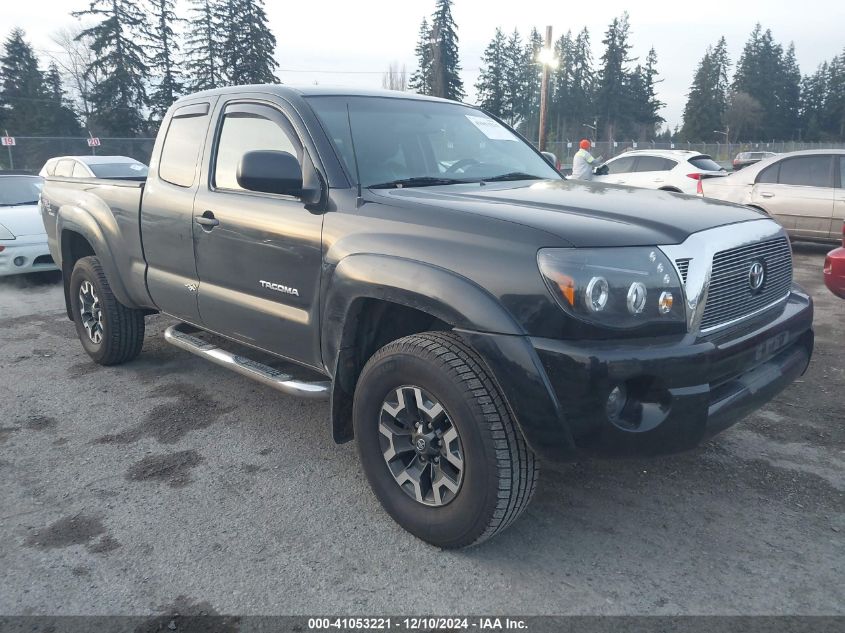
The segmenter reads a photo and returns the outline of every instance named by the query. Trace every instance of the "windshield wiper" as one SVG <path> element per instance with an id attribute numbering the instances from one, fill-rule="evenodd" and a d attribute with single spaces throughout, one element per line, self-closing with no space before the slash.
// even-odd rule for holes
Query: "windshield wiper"
<path id="1" fill-rule="evenodd" d="M 524 172 L 515 171 L 483 179 L 484 182 L 511 181 L 522 180 L 542 180 L 542 177 Z"/>
<path id="2" fill-rule="evenodd" d="M 437 177 L 414 177 L 410 178 L 400 179 L 368 186 L 375 189 L 388 188 L 421 187 L 428 186 L 460 184 L 465 184 L 472 181 L 451 178 Z"/>

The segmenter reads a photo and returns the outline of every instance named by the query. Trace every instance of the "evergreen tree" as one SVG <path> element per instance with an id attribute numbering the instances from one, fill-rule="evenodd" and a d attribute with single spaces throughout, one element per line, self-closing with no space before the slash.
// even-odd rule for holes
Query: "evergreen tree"
<path id="1" fill-rule="evenodd" d="M 415 51 L 418 62 L 417 68 L 411 77 L 409 85 L 411 89 L 420 94 L 427 95 L 432 95 L 433 46 L 431 30 L 426 19 L 423 17 L 419 32 L 417 45 Z"/>
<path id="2" fill-rule="evenodd" d="M 537 61 L 537 57 L 544 44 L 543 38 L 536 28 L 532 28 L 531 32 L 525 44 L 522 57 L 523 86 L 524 94 L 520 115 L 522 120 L 521 131 L 529 138 L 534 138 L 537 133 L 536 131 L 539 126 L 539 117 L 542 74 L 542 65 Z"/>
<path id="3" fill-rule="evenodd" d="M 507 41 L 501 29 L 497 28 L 494 37 L 488 45 L 482 57 L 482 69 L 476 87 L 480 106 L 487 111 L 500 118 L 504 118 L 506 114 L 506 105 L 507 95 L 505 78 L 506 64 L 505 52 Z"/>
<path id="4" fill-rule="evenodd" d="M 226 30 L 221 49 L 222 68 L 224 69 L 227 83 L 231 85 L 238 85 L 268 83 L 278 83 L 278 78 L 273 74 L 278 65 L 274 58 L 276 39 L 269 27 L 263 0 L 224 0 L 220 8 Z"/>
<path id="5" fill-rule="evenodd" d="M 571 31 L 568 31 L 554 43 L 555 54 L 559 61 L 558 67 L 550 79 L 551 83 L 549 113 L 553 123 L 550 127 L 549 134 L 550 138 L 567 138 L 567 132 L 572 114 L 571 109 L 572 74 L 574 47 Z"/>
<path id="6" fill-rule="evenodd" d="M 184 90 L 183 82 L 175 60 L 178 47 L 173 29 L 173 25 L 177 20 L 174 10 L 174 0 L 152 0 L 151 13 L 153 19 L 148 32 L 149 46 L 151 53 L 149 61 L 150 67 L 154 74 L 157 85 L 150 96 L 149 103 L 151 110 L 150 119 L 158 124 L 169 107 Z"/>
<path id="7" fill-rule="evenodd" d="M 631 78 L 632 94 L 632 113 L 639 140 L 648 140 L 653 139 L 658 125 L 666 121 L 658 114 L 665 104 L 658 99 L 656 91 L 656 84 L 663 80 L 658 80 L 657 63 L 657 57 L 655 49 L 651 48 L 647 56 L 645 66 L 638 65 Z"/>
<path id="8" fill-rule="evenodd" d="M 825 117 L 826 113 L 825 109 L 828 93 L 828 85 L 829 65 L 825 61 L 818 68 L 816 72 L 803 78 L 801 86 L 801 104 L 800 108 L 801 130 L 801 139 L 817 141 L 826 137 Z"/>
<path id="9" fill-rule="evenodd" d="M 507 41 L 505 48 L 505 93 L 504 118 L 511 126 L 516 127 L 520 124 L 526 109 L 526 97 L 524 63 L 524 50 L 519 32 L 515 29 Z"/>
<path id="10" fill-rule="evenodd" d="M 221 68 L 220 51 L 221 47 L 220 36 L 222 29 L 218 19 L 223 10 L 219 0 L 191 0 L 192 5 L 189 22 L 193 25 L 185 35 L 186 59 L 186 67 L 188 74 L 188 85 L 191 91 L 198 91 L 216 88 L 223 85 Z"/>
<path id="11" fill-rule="evenodd" d="M 825 99 L 825 129 L 829 138 L 840 140 L 845 139 L 845 48 L 842 53 L 829 62 L 827 81 L 827 93 Z"/>
<path id="12" fill-rule="evenodd" d="M 77 115 L 69 104 L 63 86 L 59 69 L 55 62 L 51 62 L 45 77 L 45 88 L 49 101 L 44 107 L 44 113 L 46 120 L 45 133 L 57 136 L 71 136 L 80 134 L 82 129 Z"/>
<path id="13" fill-rule="evenodd" d="M 45 77 L 38 67 L 38 61 L 30 44 L 24 40 L 24 31 L 16 27 L 10 33 L 4 44 L 3 55 L 0 59 L 0 123 L 13 135 L 37 135 L 45 132 L 46 124 L 45 110 L 50 100 L 45 84 Z"/>
<path id="14" fill-rule="evenodd" d="M 588 123 L 594 120 L 597 115 L 595 105 L 595 85 L 596 79 L 593 64 L 589 32 L 585 26 L 576 38 L 573 46 L 570 91 L 570 108 L 572 124 L 572 128 L 567 138 L 580 138 L 583 134 L 583 123 Z"/>
<path id="15" fill-rule="evenodd" d="M 431 26 L 433 45 L 432 74 L 432 94 L 439 97 L 458 101 L 462 100 L 465 94 L 460 74 L 457 28 L 452 15 L 452 0 L 437 0 Z"/>
<path id="16" fill-rule="evenodd" d="M 693 141 L 710 141 L 719 140 L 719 135 L 714 131 L 723 129 L 728 96 L 728 74 L 729 63 L 725 38 L 721 37 L 715 47 L 708 47 L 697 69 L 684 111 L 682 134 L 684 138 Z"/>
<path id="17" fill-rule="evenodd" d="M 797 130 L 800 89 L 800 76 L 792 47 L 785 54 L 782 46 L 775 42 L 770 30 L 763 31 L 759 22 L 752 32 L 738 63 L 732 87 L 733 91 L 747 94 L 760 104 L 762 112 L 757 129 L 747 129 L 748 134 L 764 138 L 784 139 L 793 137 Z"/>
<path id="18" fill-rule="evenodd" d="M 145 85 L 148 75 L 148 69 L 142 47 L 145 17 L 133 0 L 91 0 L 89 9 L 73 13 L 75 17 L 90 16 L 99 20 L 96 24 L 83 30 L 77 39 L 90 37 L 92 50 L 96 57 L 87 70 L 89 75 L 98 74 L 102 78 L 93 88 L 90 97 L 95 114 L 89 123 L 104 135 L 129 137 L 140 135 L 146 131 L 142 111 L 148 105 Z"/>
<path id="19" fill-rule="evenodd" d="M 626 11 L 621 17 L 613 19 L 602 41 L 605 46 L 605 51 L 601 59 L 601 66 L 596 94 L 596 108 L 607 139 L 612 141 L 615 134 L 623 131 L 624 125 L 629 117 L 631 101 L 629 87 L 629 70 L 627 65 L 632 61 L 628 56 L 631 46 L 629 42 L 630 31 L 628 15 Z"/>

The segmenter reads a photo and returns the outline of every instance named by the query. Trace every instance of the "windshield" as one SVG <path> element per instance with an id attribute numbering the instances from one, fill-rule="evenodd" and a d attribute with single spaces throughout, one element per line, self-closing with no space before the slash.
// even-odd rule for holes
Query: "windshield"
<path id="1" fill-rule="evenodd" d="M 88 165 L 97 178 L 146 178 L 148 171 L 148 167 L 141 163 L 137 162 L 135 163 L 114 163 L 92 164 Z"/>
<path id="2" fill-rule="evenodd" d="M 508 129 L 480 111 L 458 104 L 419 100 L 376 97 L 310 97 L 309 101 L 327 132 L 352 178 L 356 175 L 355 160 L 352 150 L 353 140 L 362 187 L 421 186 L 486 180 L 561 179 L 560 175 L 530 146 Z M 350 120 L 354 135 L 350 139 Z"/>
<path id="3" fill-rule="evenodd" d="M 0 206 L 9 206 L 27 204 L 37 204 L 42 186 L 42 178 L 35 176 L 0 176 Z"/>

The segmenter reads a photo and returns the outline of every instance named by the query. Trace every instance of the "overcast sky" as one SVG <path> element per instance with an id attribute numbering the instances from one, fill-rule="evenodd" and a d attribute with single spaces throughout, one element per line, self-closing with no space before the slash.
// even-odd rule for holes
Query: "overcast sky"
<path id="1" fill-rule="evenodd" d="M 660 98 L 667 104 L 663 114 L 671 126 L 680 123 L 687 92 L 696 66 L 706 47 L 725 34 L 734 63 L 756 21 L 760 21 L 784 45 L 794 40 L 802 73 L 812 72 L 818 64 L 841 52 L 845 46 L 845 3 L 841 0 L 708 0 L 704 2 L 593 0 L 582 1 L 518 0 L 507 2 L 487 0 L 454 0 L 454 15 L 459 28 L 462 74 L 469 101 L 473 101 L 481 54 L 498 26 L 508 32 L 517 27 L 524 36 L 535 25 L 542 33 L 546 25 L 553 25 L 555 39 L 569 28 L 575 32 L 586 26 L 591 34 L 595 61 L 600 57 L 602 34 L 613 17 L 629 10 L 634 56 L 643 60 L 650 46 L 656 47 L 662 81 L 659 87 Z M 336 0 L 265 0 L 270 23 L 279 43 L 276 56 L 280 66 L 279 77 L 285 83 L 380 87 L 381 75 L 391 61 L 406 65 L 410 75 L 415 65 L 414 50 L 421 18 L 431 14 L 435 0 L 362 0 L 355 2 Z M 69 11 L 87 7 L 87 0 L 4 0 L 0 18 L 3 30 L 21 26 L 44 59 L 57 49 L 50 36 L 57 30 L 77 22 Z M 186 0 L 179 0 L 180 13 L 185 15 Z"/>

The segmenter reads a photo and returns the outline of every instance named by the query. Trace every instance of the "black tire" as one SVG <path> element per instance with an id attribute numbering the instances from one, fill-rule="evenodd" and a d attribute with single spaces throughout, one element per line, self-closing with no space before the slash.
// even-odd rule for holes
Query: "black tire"
<path id="1" fill-rule="evenodd" d="M 429 332 L 399 339 L 383 347 L 366 363 L 356 386 L 353 410 L 353 425 L 363 469 L 376 496 L 394 520 L 418 538 L 445 549 L 465 547 L 486 540 L 509 526 L 526 508 L 535 490 L 540 466 L 516 425 L 503 398 L 481 359 L 458 335 L 442 332 Z M 459 435 L 463 453 L 464 471 L 460 488 L 448 504 L 434 507 L 418 501 L 401 488 L 387 464 L 380 438 L 379 423 L 386 397 L 405 385 L 419 386 L 441 404 Z"/>
<path id="2" fill-rule="evenodd" d="M 89 256 L 78 260 L 73 269 L 70 281 L 70 298 L 73 317 L 77 332 L 83 347 L 90 357 L 97 363 L 105 366 L 122 364 L 135 358 L 140 352 L 144 341 L 145 327 L 143 311 L 129 308 L 121 304 L 112 293 L 109 283 L 97 257 Z M 80 297 L 80 288 L 87 282 L 92 286 L 99 304 L 101 329 L 99 342 L 94 341 L 83 323 L 82 312 L 83 301 Z"/>

